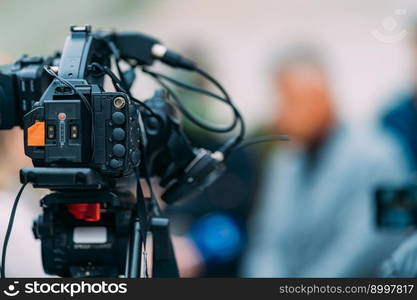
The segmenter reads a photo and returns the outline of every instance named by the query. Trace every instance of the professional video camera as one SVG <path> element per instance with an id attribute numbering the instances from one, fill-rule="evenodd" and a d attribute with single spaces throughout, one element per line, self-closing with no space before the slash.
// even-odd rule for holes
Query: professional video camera
<path id="1" fill-rule="evenodd" d="M 2 262 L 2 275 L 5 276 L 6 249 L 19 199 L 25 186 L 30 183 L 36 188 L 46 188 L 55 192 L 41 199 L 43 212 L 33 224 L 34 235 L 41 240 L 43 266 L 47 273 L 67 277 L 114 277 L 118 276 L 139 277 L 142 269 L 147 273 L 146 266 L 141 265 L 141 253 L 145 251 L 147 231 L 153 233 L 153 264 L 152 277 L 179 276 L 168 231 L 168 221 L 161 213 L 149 178 L 153 176 L 158 177 L 160 186 L 165 189 L 161 199 L 168 203 L 193 196 L 215 180 L 223 171 L 225 158 L 235 149 L 242 146 L 245 129 L 242 117 L 221 85 L 193 62 L 166 48 L 157 40 L 142 34 L 130 32 L 92 32 L 90 26 L 73 26 L 62 53 L 47 59 L 24 57 L 13 65 L 0 67 L 0 129 L 7 129 L 20 125 L 24 130 L 25 153 L 32 159 L 34 167 L 21 170 L 20 177 L 23 184 L 14 204 L 4 244 Z M 227 104 L 234 112 L 234 121 L 227 127 L 214 127 L 195 117 L 180 101 L 167 82 L 207 95 Z M 193 147 L 181 129 L 181 123 L 177 116 L 178 111 L 201 127 L 218 133 L 229 132 L 239 126 L 240 132 L 215 152 Z M 156 59 L 170 66 L 195 72 L 212 82 L 222 92 L 221 96 L 147 69 Z M 150 99 L 141 102 L 132 96 L 130 89 L 135 79 L 135 71 L 138 67 L 158 81 L 163 88 Z M 139 178 L 144 178 L 151 192 L 151 199 L 144 199 Z M 105 76 L 110 78 L 116 91 L 108 92 L 103 89 Z M 250 142 L 245 145 L 280 138 L 271 137 Z M 131 182 L 136 182 L 136 195 L 130 192 Z"/>

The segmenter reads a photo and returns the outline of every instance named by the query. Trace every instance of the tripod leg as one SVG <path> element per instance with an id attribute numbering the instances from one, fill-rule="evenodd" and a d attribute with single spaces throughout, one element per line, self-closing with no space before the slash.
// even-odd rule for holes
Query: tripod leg
<path id="1" fill-rule="evenodd" d="M 139 219 L 136 219 L 132 225 L 132 233 L 129 246 L 129 250 L 127 272 L 127 278 L 139 278 L 141 270 L 141 256 L 142 250 L 141 252 L 142 240 L 141 229 Z"/>
<path id="2" fill-rule="evenodd" d="M 151 223 L 151 231 L 153 235 L 153 266 L 152 277 L 156 278 L 159 277 L 179 277 L 179 272 L 169 231 L 169 221 L 167 218 L 157 217 L 153 217 Z"/>

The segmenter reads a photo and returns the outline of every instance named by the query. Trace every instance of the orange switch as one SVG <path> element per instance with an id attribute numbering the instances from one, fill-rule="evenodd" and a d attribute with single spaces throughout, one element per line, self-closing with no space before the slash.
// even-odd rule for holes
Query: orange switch
<path id="1" fill-rule="evenodd" d="M 29 127 L 27 133 L 28 133 L 28 137 L 27 146 L 36 146 L 40 147 L 41 146 L 45 146 L 45 122 L 40 121 L 36 121 L 33 125 Z"/>

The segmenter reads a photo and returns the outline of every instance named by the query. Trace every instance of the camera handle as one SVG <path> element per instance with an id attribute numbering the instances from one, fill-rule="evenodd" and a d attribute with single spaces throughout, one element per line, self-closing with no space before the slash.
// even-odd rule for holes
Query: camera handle
<path id="1" fill-rule="evenodd" d="M 156 278 L 167 277 L 179 277 L 179 272 L 171 238 L 169 231 L 169 219 L 164 217 L 153 217 L 151 220 L 151 230 L 153 237 L 153 270 L 152 277 Z"/>
<path id="2" fill-rule="evenodd" d="M 130 234 L 129 249 L 126 263 L 127 265 L 126 274 L 128 278 L 136 278 L 141 277 L 142 263 L 142 247 L 144 247 L 143 251 L 144 269 L 144 275 L 148 278 L 146 247 L 146 240 L 148 232 L 152 233 L 153 240 L 152 247 L 152 277 L 179 277 L 179 273 L 173 247 L 171 238 L 169 232 L 169 219 L 158 215 L 152 215 L 148 217 L 145 200 L 141 186 L 138 180 L 136 194 L 136 208 L 131 230 Z"/>

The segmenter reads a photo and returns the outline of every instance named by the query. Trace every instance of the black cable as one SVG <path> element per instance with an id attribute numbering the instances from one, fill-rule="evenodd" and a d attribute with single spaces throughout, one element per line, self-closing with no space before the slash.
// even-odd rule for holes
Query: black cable
<path id="1" fill-rule="evenodd" d="M 129 96 L 131 96 L 131 93 L 127 85 L 127 83 L 124 76 L 120 66 L 120 58 L 115 58 L 115 62 L 116 68 L 119 74 L 120 82 L 121 84 L 128 93 Z"/>
<path id="2" fill-rule="evenodd" d="M 195 71 L 203 77 L 205 78 L 216 86 L 222 93 L 229 102 L 232 102 L 231 98 L 225 89 L 216 79 L 206 72 L 198 68 L 196 68 Z"/>
<path id="3" fill-rule="evenodd" d="M 162 81 L 160 77 L 154 74 L 150 74 L 168 93 L 172 98 L 175 102 L 176 105 L 183 115 L 192 122 L 196 125 L 200 127 L 205 130 L 218 133 L 227 133 L 234 129 L 235 126 L 230 125 L 226 127 L 219 127 L 213 126 L 207 122 L 204 121 L 195 116 L 184 106 L 179 98 L 175 92 L 166 84 Z"/>
<path id="4" fill-rule="evenodd" d="M 257 144 L 266 142 L 279 141 L 290 141 L 290 139 L 288 136 L 282 135 L 278 135 L 280 136 L 264 136 L 251 138 L 243 140 L 237 147 L 235 147 L 231 153 L 235 153 L 234 152 L 243 148 Z"/>
<path id="5" fill-rule="evenodd" d="M 230 107 L 230 103 L 229 100 L 222 97 L 216 94 L 196 86 L 190 85 L 181 81 L 175 79 L 166 75 L 152 71 L 151 71 L 146 68 L 142 68 L 143 72 L 148 74 L 154 77 L 158 77 L 170 82 L 182 88 L 211 97 L 222 102 L 226 104 Z M 238 119 L 235 112 L 232 107 L 233 114 L 234 112 L 233 121 L 231 125 L 229 125 L 230 131 L 234 129 L 237 125 Z"/>
<path id="6" fill-rule="evenodd" d="M 102 65 L 96 62 L 94 62 L 89 66 L 91 70 L 95 71 L 97 71 L 92 68 L 96 68 L 101 72 L 102 72 L 101 76 L 105 75 L 109 76 L 111 80 L 113 85 L 117 91 L 122 92 L 128 94 L 129 98 L 134 102 L 141 106 L 149 112 L 152 116 L 157 117 L 157 116 L 153 110 L 147 105 L 143 102 L 132 96 L 130 92 L 123 83 L 110 68 L 102 66 Z M 121 72 L 119 67 L 118 67 L 119 73 Z M 119 65 L 116 63 L 117 66 Z"/>
<path id="7" fill-rule="evenodd" d="M 153 117 L 158 118 L 158 115 L 145 103 L 135 98 L 136 97 L 131 96 L 130 99 L 134 102 L 146 109 Z"/>
<path id="8" fill-rule="evenodd" d="M 90 114 L 91 116 L 91 146 L 92 150 L 91 159 L 94 160 L 95 152 L 95 125 L 94 127 L 95 117 L 94 112 L 89 102 L 85 96 L 75 88 L 75 86 L 51 70 L 49 66 L 44 66 L 44 70 L 50 75 L 71 89 L 75 93 L 80 97 Z"/>
<path id="9" fill-rule="evenodd" d="M 160 80 L 163 79 L 183 88 L 206 95 L 221 101 L 230 105 L 235 114 L 233 125 L 234 127 L 239 119 L 241 127 L 240 132 L 238 136 L 228 141 L 220 150 L 225 155 L 225 159 L 232 153 L 237 150 L 241 149 L 245 147 L 260 143 L 274 141 L 287 141 L 290 139 L 286 136 L 268 136 L 260 137 L 244 140 L 246 128 L 243 118 L 239 111 L 233 103 L 230 96 L 222 85 L 212 76 L 203 70 L 195 67 L 194 71 L 201 75 L 217 87 L 221 91 L 224 96 L 224 98 L 216 94 L 201 88 L 180 81 L 161 73 L 151 71 L 143 66 L 142 71 L 150 75 L 157 80 L 160 85 L 165 88 L 174 99 L 177 104 L 178 104 L 179 108 L 185 116 L 195 123 L 196 119 L 188 110 L 184 109 L 176 94 L 165 84 Z M 201 126 L 201 124 L 196 124 L 204 128 L 208 124 L 204 124 L 205 126 Z"/>
<path id="10" fill-rule="evenodd" d="M 60 76 L 55 73 L 55 72 L 51 70 L 49 66 L 44 66 L 44 70 L 50 75 L 59 81 L 63 84 L 70 88 L 79 96 L 91 114 L 93 114 L 93 110 L 90 104 L 85 96 L 75 88 L 76 87 Z"/>
<path id="11" fill-rule="evenodd" d="M 119 80 L 121 84 L 124 88 L 129 96 L 130 98 L 131 94 L 130 91 L 127 85 L 127 83 L 123 75 L 123 73 L 120 66 L 120 61 L 121 61 L 119 49 L 116 46 L 112 40 L 105 38 L 103 39 L 102 39 L 106 44 L 111 53 L 113 54 L 115 65 L 119 75 Z M 115 33 L 114 32 L 112 35 L 113 39 L 115 35 Z"/>
<path id="12" fill-rule="evenodd" d="M 24 183 L 21 187 L 15 199 L 10 216 L 4 240 L 2 252 L 1 265 L 1 278 L 6 278 L 5 273 L 6 254 L 7 250 L 8 244 L 13 226 L 14 221 L 18 204 L 22 194 L 27 184 L 28 183 Z"/>
<path id="13" fill-rule="evenodd" d="M 142 137 L 140 145 L 142 157 L 142 161 L 144 173 L 144 178 L 148 186 L 149 191 L 151 200 L 151 210 L 154 216 L 160 216 L 161 214 L 161 210 L 157 201 L 156 195 L 153 189 L 153 187 L 151 181 L 151 176 L 150 174 L 151 170 L 149 167 L 148 160 L 144 143 L 143 142 L 145 139 Z M 145 132 L 146 135 L 146 128 L 144 128 Z M 142 131 L 141 134 L 142 136 Z"/>
<path id="14" fill-rule="evenodd" d="M 229 104 L 229 100 L 209 91 L 193 85 L 188 84 L 168 76 L 164 74 L 153 71 L 150 71 L 150 70 L 146 68 L 142 68 L 143 72 L 152 75 L 160 77 L 175 84 L 176 85 L 189 90 L 206 95 L 213 98 L 218 99 L 218 100 L 223 102 Z"/>
<path id="15" fill-rule="evenodd" d="M 224 97 L 219 96 L 206 90 L 190 85 L 184 83 L 163 74 L 151 71 L 146 68 L 141 68 L 144 72 L 150 75 L 157 80 L 160 85 L 167 90 L 174 100 L 182 113 L 191 121 L 200 127 L 206 130 L 219 133 L 231 132 L 236 126 L 238 121 L 240 125 L 240 131 L 238 135 L 227 142 L 219 149 L 227 157 L 231 152 L 236 147 L 241 143 L 244 137 L 246 130 L 245 122 L 240 112 L 234 104 L 226 90 L 224 88 L 216 79 L 206 72 L 197 68 L 195 71 L 209 81 L 218 88 Z M 221 128 L 215 127 L 203 121 L 198 119 L 187 110 L 181 102 L 176 94 L 164 83 L 162 79 L 166 80 L 181 87 L 209 96 L 226 103 L 230 106 L 235 116 L 233 123 L 229 126 L 225 128 Z"/>
<path id="16" fill-rule="evenodd" d="M 237 108 L 233 102 L 231 98 L 225 89 L 220 83 L 220 82 L 208 73 L 203 70 L 199 68 L 195 68 L 195 72 L 196 72 L 216 86 L 222 93 L 229 102 L 237 117 L 240 122 L 240 131 L 237 137 L 233 138 L 224 144 L 219 150 L 219 151 L 223 153 L 226 158 L 233 150 L 236 147 L 242 142 L 246 133 L 246 126 L 243 118 L 240 112 Z"/>
<path id="17" fill-rule="evenodd" d="M 126 90 L 124 85 L 123 83 L 109 67 L 101 65 L 100 63 L 94 62 L 88 66 L 89 71 L 96 75 L 93 76 L 101 76 L 108 75 L 110 78 L 116 91 L 125 93 L 129 95 L 129 91 Z"/>

